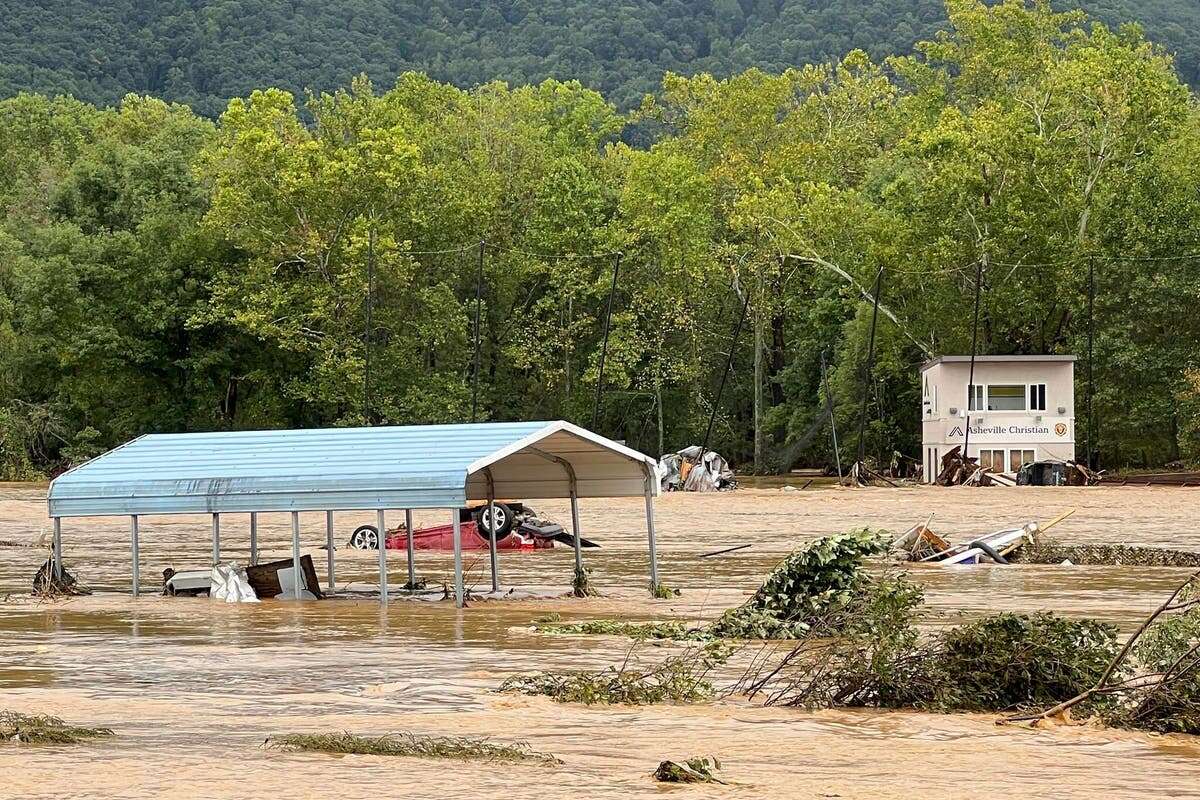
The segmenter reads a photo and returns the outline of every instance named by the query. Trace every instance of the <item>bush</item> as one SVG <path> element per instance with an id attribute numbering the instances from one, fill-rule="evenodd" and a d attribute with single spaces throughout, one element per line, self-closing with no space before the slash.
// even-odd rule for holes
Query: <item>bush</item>
<path id="1" fill-rule="evenodd" d="M 1067 700 L 1091 688 L 1100 678 L 1117 651 L 1116 629 L 1112 625 L 1088 619 L 1067 619 L 1048 613 L 1026 615 L 1003 613 L 950 629 L 938 638 L 928 665 L 927 683 L 936 687 L 930 704 L 941 710 L 994 711 L 1050 705 Z"/>
<path id="2" fill-rule="evenodd" d="M 829 632 L 853 621 L 855 611 L 872 592 L 872 580 L 863 568 L 866 558 L 886 553 L 891 539 L 886 533 L 863 529 L 820 538 L 792 553 L 773 570 L 752 598 L 741 606 L 727 611 L 710 627 L 709 632 L 716 637 L 752 639 L 784 639 L 805 637 L 816 625 Z M 920 602 L 920 591 L 915 585 L 897 582 L 886 590 L 896 597 L 909 596 Z"/>

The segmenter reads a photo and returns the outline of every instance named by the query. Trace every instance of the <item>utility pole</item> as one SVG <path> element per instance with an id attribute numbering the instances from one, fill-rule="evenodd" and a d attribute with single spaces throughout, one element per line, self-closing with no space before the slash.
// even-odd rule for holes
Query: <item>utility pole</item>
<path id="1" fill-rule="evenodd" d="M 621 261 L 621 253 L 615 255 L 612 279 L 605 317 L 603 332 L 602 348 L 598 368 L 598 376 L 592 422 L 592 429 L 594 432 L 598 424 L 598 418 L 603 387 L 604 372 L 614 298 L 617 285 Z"/>
<path id="2" fill-rule="evenodd" d="M 983 268 L 986 257 L 986 253 L 977 262 L 976 284 L 975 288 L 972 339 L 968 385 L 968 400 L 965 414 L 964 441 L 962 454 L 964 461 L 968 456 L 968 449 L 970 433 L 970 415 L 971 407 L 974 397 L 974 388 L 973 379 L 977 346 L 977 338 Z"/>
<path id="3" fill-rule="evenodd" d="M 863 384 L 863 401 L 858 434 L 858 448 L 857 461 L 859 465 L 863 464 L 865 457 L 865 428 L 872 382 L 875 337 L 876 333 L 878 311 L 884 272 L 885 268 L 881 267 L 877 275 L 874 288 L 873 307 L 869 339 L 869 344 Z"/>

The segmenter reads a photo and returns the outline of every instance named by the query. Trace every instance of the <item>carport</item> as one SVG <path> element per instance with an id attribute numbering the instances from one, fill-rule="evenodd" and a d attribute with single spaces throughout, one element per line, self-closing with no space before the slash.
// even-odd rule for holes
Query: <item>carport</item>
<path id="1" fill-rule="evenodd" d="M 408 530 L 408 584 L 413 585 L 412 510 L 447 508 L 453 527 L 456 604 L 462 606 L 464 595 L 459 509 L 470 501 L 494 502 L 496 498 L 570 498 L 576 570 L 582 570 L 578 501 L 582 498 L 645 497 L 651 590 L 658 585 L 653 498 L 659 492 L 655 459 L 571 423 L 554 421 L 144 435 L 60 475 L 50 484 L 48 503 L 53 525 L 53 566 L 61 574 L 64 518 L 127 515 L 130 520 L 133 596 L 139 593 L 139 515 L 211 514 L 212 563 L 220 562 L 222 514 L 249 514 L 251 563 L 257 562 L 257 516 L 262 513 L 291 513 L 293 574 L 300 575 L 300 511 L 325 511 L 329 590 L 336 588 L 334 512 L 375 510 L 380 533 L 379 578 L 381 602 L 388 600 L 387 552 L 383 542 L 387 511 L 404 510 Z M 492 589 L 499 591 L 499 569 L 494 537 L 489 537 Z M 301 593 L 301 580 L 294 581 L 297 599 Z"/>

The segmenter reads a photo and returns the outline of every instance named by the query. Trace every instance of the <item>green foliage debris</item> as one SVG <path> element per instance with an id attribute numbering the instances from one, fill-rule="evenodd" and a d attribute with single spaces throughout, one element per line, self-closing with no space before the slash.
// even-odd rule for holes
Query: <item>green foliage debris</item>
<path id="1" fill-rule="evenodd" d="M 708 676 L 713 669 L 727 661 L 731 653 L 730 647 L 714 642 L 668 658 L 650 667 L 629 660 L 624 664 L 591 671 L 548 671 L 510 677 L 500 686 L 500 691 L 547 696 L 559 702 L 592 705 L 622 704 L 637 705 L 698 702 L 711 699 L 716 691 Z"/>
<path id="2" fill-rule="evenodd" d="M 653 774 L 654 779 L 659 782 L 680 783 L 726 783 L 715 776 L 716 771 L 721 770 L 721 764 L 715 756 L 707 757 L 694 757 L 682 762 L 665 760 L 660 763 Z"/>
<path id="3" fill-rule="evenodd" d="M 43 715 L 29 715 L 3 709 L 0 713 L 0 741 L 18 742 L 26 744 L 72 744 L 94 739 L 113 736 L 112 729 L 74 726 L 66 723 L 58 717 Z"/>
<path id="4" fill-rule="evenodd" d="M 394 733 L 376 737 L 364 736 L 343 732 L 330 734 L 312 734 L 296 733 L 271 736 L 263 744 L 269 748 L 294 751 L 393 756 L 470 761 L 509 762 L 533 762 L 547 764 L 558 764 L 562 762 L 552 755 L 535 751 L 526 742 L 506 743 L 496 742 L 486 738 L 423 735 L 409 732 Z"/>

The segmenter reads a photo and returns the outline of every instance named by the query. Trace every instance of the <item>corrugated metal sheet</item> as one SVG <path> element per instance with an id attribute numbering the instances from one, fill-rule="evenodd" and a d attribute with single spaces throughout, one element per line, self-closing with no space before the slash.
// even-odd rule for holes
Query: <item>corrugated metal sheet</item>
<path id="1" fill-rule="evenodd" d="M 146 435 L 67 472 L 52 482 L 48 496 L 51 517 L 218 512 L 283 511 L 457 507 L 469 498 L 486 498 L 487 484 L 483 468 L 491 469 L 498 497 L 565 497 L 570 487 L 564 468 L 530 448 L 568 459 L 576 471 L 581 496 L 619 496 L 640 494 L 649 457 L 566 422 L 528 422 Z"/>

